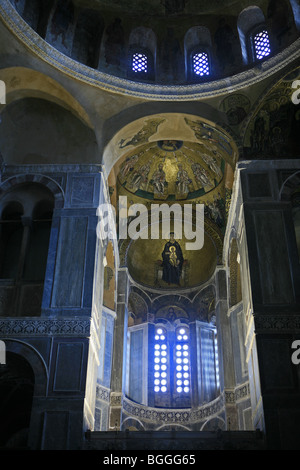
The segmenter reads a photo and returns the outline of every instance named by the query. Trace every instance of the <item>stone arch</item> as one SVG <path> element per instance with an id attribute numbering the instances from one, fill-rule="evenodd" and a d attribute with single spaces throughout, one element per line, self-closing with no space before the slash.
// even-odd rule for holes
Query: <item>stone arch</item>
<path id="1" fill-rule="evenodd" d="M 177 424 L 164 424 L 156 429 L 156 431 L 180 431 L 191 431 L 191 429 L 189 427 Z"/>
<path id="2" fill-rule="evenodd" d="M 18 99 L 28 97 L 34 97 L 44 99 L 53 102 L 71 112 L 86 125 L 91 128 L 94 127 L 87 112 L 81 104 L 60 84 L 52 78 L 42 73 L 26 67 L 11 67 L 5 68 L 0 71 L 0 78 L 6 85 L 6 104 L 9 104 Z M 2 107 L 1 112 L 6 108 Z"/>
<path id="3" fill-rule="evenodd" d="M 200 431 L 212 431 L 225 430 L 226 427 L 225 422 L 222 418 L 218 417 L 214 417 L 209 419 L 201 426 Z"/>
<path id="4" fill-rule="evenodd" d="M 48 380 L 48 369 L 46 363 L 44 359 L 40 354 L 33 346 L 29 344 L 24 341 L 7 338 L 3 338 L 6 348 L 6 353 L 13 353 L 22 357 L 28 362 L 32 369 L 34 374 L 35 379 L 34 388 L 34 396 L 45 396 L 47 390 Z"/>
<path id="5" fill-rule="evenodd" d="M 143 423 L 139 420 L 133 418 L 127 417 L 121 424 L 121 430 L 134 431 L 145 431 L 145 427 Z"/>
<path id="6" fill-rule="evenodd" d="M 28 448 L 29 444 L 30 434 L 32 427 L 32 409 L 35 398 L 46 396 L 48 377 L 47 367 L 44 360 L 34 347 L 22 341 L 8 338 L 4 338 L 6 349 L 6 364 L 4 368 L 0 369 L 0 390 L 1 402 L 3 406 L 1 413 L 2 433 L 0 430 L 0 436 L 1 448 L 8 449 L 17 449 Z"/>
<path id="7" fill-rule="evenodd" d="M 0 186 L 0 198 L 13 189 L 18 185 L 29 183 L 37 183 L 43 186 L 49 190 L 53 194 L 54 200 L 54 208 L 62 208 L 64 204 L 64 193 L 61 187 L 56 181 L 49 177 L 44 175 L 38 174 L 23 174 L 11 177 L 4 181 Z"/>

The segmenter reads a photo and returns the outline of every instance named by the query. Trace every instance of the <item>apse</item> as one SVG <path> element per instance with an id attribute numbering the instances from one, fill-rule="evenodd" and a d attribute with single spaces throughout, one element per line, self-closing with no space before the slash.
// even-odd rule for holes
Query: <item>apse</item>
<path id="1" fill-rule="evenodd" d="M 231 176 L 234 170 L 235 149 L 229 136 L 214 125 L 195 116 L 174 114 L 148 117 L 129 135 L 127 131 L 120 135 L 116 146 L 122 155 L 113 167 L 109 179 L 111 199 L 118 213 L 121 198 L 127 205 L 128 215 L 132 214 L 131 207 L 141 205 L 144 209 L 146 219 L 136 239 L 129 236 L 119 243 L 121 262 L 126 266 L 133 281 L 146 287 L 172 289 L 195 287 L 209 281 L 222 257 L 222 246 L 227 216 L 227 207 L 230 200 L 231 184 Z M 179 246 L 183 258 L 178 282 L 164 277 L 164 272 L 162 255 L 172 231 Z M 184 225 L 184 215 L 188 205 L 192 214 L 192 233 L 198 233 L 198 211 L 203 208 L 204 219 L 202 228 L 204 243 L 192 246 Z M 164 224 L 164 219 L 153 219 L 154 210 L 162 211 L 164 207 L 168 207 L 170 216 L 169 223 Z M 129 228 L 134 221 L 128 217 Z M 159 234 L 155 239 L 153 233 Z"/>

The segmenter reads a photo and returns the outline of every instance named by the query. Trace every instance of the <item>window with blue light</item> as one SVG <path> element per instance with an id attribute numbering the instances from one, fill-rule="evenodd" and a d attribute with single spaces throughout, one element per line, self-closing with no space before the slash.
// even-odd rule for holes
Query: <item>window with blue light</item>
<path id="1" fill-rule="evenodd" d="M 173 340 L 168 339 L 168 331 L 162 327 L 158 326 L 155 331 L 154 352 L 154 392 L 157 394 L 170 394 L 178 396 L 188 396 L 190 392 L 190 358 L 189 329 L 187 326 L 181 326 L 175 330 L 175 339 L 172 333 Z"/>
<path id="2" fill-rule="evenodd" d="M 205 52 L 198 52 L 193 54 L 192 59 L 192 66 L 193 74 L 200 77 L 205 76 L 209 76 L 210 74 L 210 70 L 209 57 L 207 53 Z"/>
<path id="3" fill-rule="evenodd" d="M 132 56 L 132 63 L 131 67 L 133 72 L 139 73 L 142 72 L 147 73 L 148 71 L 148 58 L 146 54 L 141 52 L 134 52 Z"/>
<path id="4" fill-rule="evenodd" d="M 168 351 L 166 330 L 164 328 L 158 327 L 155 332 L 154 353 L 154 392 L 159 393 L 164 393 L 168 392 Z"/>
<path id="5" fill-rule="evenodd" d="M 175 380 L 176 392 L 179 394 L 188 394 L 190 391 L 190 361 L 189 338 L 189 331 L 187 327 L 179 327 L 176 331 L 175 354 Z"/>
<path id="6" fill-rule="evenodd" d="M 257 33 L 256 33 L 254 37 L 253 38 L 253 45 L 255 54 L 255 58 L 256 60 L 260 60 L 268 56 L 271 52 L 269 37 L 267 30 L 263 30 Z"/>

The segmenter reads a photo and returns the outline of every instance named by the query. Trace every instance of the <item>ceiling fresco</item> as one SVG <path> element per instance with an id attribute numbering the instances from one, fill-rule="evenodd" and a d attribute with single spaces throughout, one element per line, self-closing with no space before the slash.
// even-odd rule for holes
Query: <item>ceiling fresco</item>
<path id="1" fill-rule="evenodd" d="M 207 148 L 198 144 L 174 140 L 164 140 L 155 142 L 143 147 L 141 151 L 127 157 L 121 167 L 118 176 L 119 188 L 128 192 L 147 199 L 162 200 L 168 201 L 192 199 L 200 197 L 218 186 L 224 177 L 225 162 L 220 153 L 209 152 Z"/>
<path id="2" fill-rule="evenodd" d="M 197 251 L 185 249 L 187 240 L 184 235 L 178 240 L 183 256 L 183 262 L 179 286 L 183 288 L 191 288 L 207 282 L 213 274 L 217 264 L 221 261 L 223 238 L 227 217 L 227 206 L 230 200 L 234 169 L 238 152 L 232 139 L 223 129 L 202 119 L 189 115 L 171 117 L 164 115 L 147 118 L 131 133 L 118 139 L 116 145 L 120 151 L 124 152 L 121 158 L 116 162 L 109 178 L 111 198 L 117 210 L 117 201 L 119 196 L 127 196 L 128 205 L 143 203 L 149 212 L 152 204 L 178 204 L 182 207 L 186 204 L 203 204 L 205 217 L 204 232 L 204 246 Z M 169 238 L 169 231 L 165 233 L 160 227 L 160 239 L 151 239 L 145 236 L 134 240 L 127 239 L 120 243 L 120 264 L 128 267 L 129 272 L 133 280 L 141 285 L 154 288 L 173 289 L 179 288 L 174 282 L 169 283 L 164 280 L 162 268 L 162 252 Z"/>

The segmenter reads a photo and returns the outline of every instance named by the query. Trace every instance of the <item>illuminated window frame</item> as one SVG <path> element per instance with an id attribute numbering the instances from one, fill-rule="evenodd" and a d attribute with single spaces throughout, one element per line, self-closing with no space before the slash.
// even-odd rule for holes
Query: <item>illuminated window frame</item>
<path id="1" fill-rule="evenodd" d="M 153 81 L 155 76 L 154 65 L 154 60 L 153 55 L 150 50 L 146 48 L 136 47 L 132 46 L 130 49 L 128 59 L 128 70 L 127 74 L 130 79 L 134 80 L 149 81 Z"/>
<path id="2" fill-rule="evenodd" d="M 168 337 L 168 330 L 161 326 L 157 326 L 155 330 L 153 356 L 154 357 L 153 388 L 155 394 L 165 394 L 170 393 L 175 396 L 189 396 L 191 388 L 190 355 L 190 339 L 188 326 L 182 325 L 175 329 L 175 340 L 170 343 Z"/>
<path id="3" fill-rule="evenodd" d="M 192 54 L 192 64 L 191 62 L 192 69 L 192 73 L 194 77 L 206 77 L 210 76 L 211 71 L 210 70 L 210 62 L 208 53 L 205 51 L 197 51 Z"/>
<path id="4" fill-rule="evenodd" d="M 154 393 L 162 393 L 164 394 L 170 392 L 168 385 L 169 367 L 169 351 L 167 339 L 167 332 L 164 327 L 159 326 L 155 328 L 154 357 Z"/>
<path id="5" fill-rule="evenodd" d="M 147 74 L 149 65 L 148 62 L 148 55 L 142 52 L 134 52 L 132 53 L 131 64 L 131 68 L 132 72 L 137 73 L 143 73 Z"/>
<path id="6" fill-rule="evenodd" d="M 185 326 L 179 326 L 175 332 L 175 368 L 174 372 L 175 376 L 175 386 L 176 394 L 183 395 L 188 395 L 190 391 L 190 353 L 189 328 Z"/>
<path id="7" fill-rule="evenodd" d="M 271 49 L 269 35 L 267 29 L 263 28 L 255 33 L 252 37 L 254 58 L 256 60 L 261 60 L 267 57 L 271 54 Z"/>

